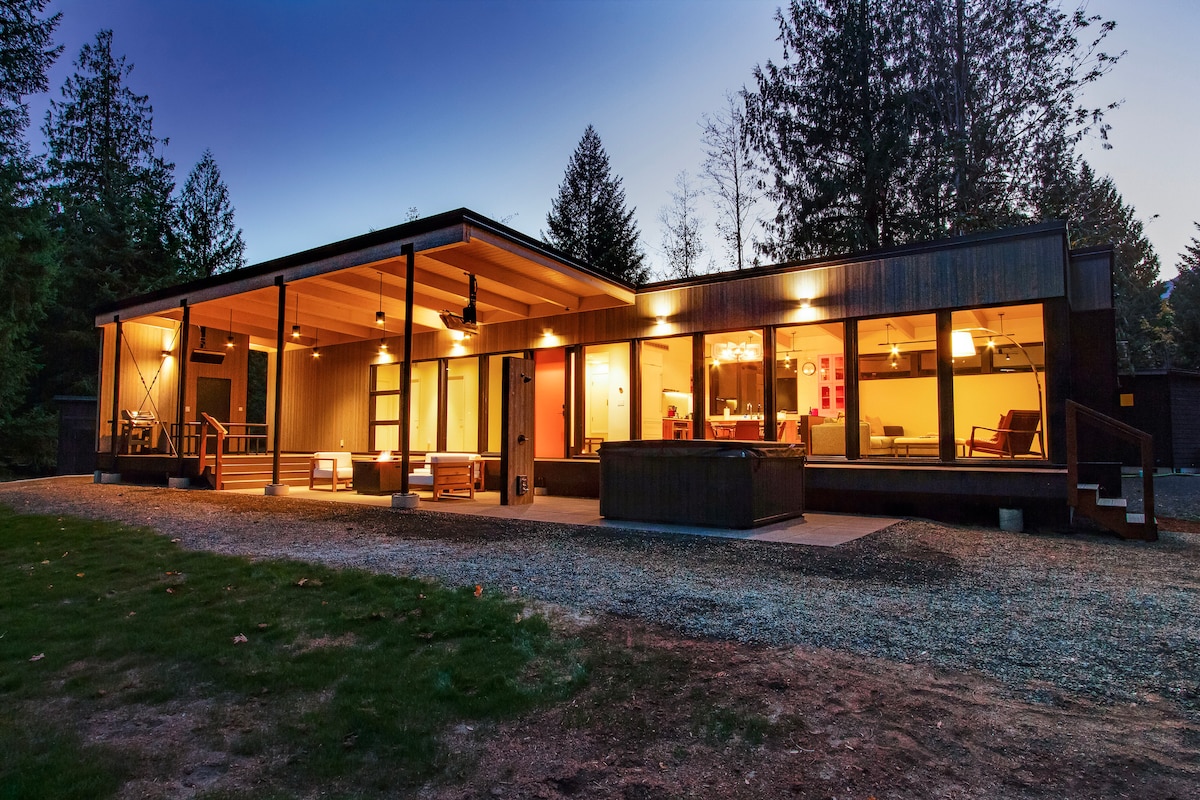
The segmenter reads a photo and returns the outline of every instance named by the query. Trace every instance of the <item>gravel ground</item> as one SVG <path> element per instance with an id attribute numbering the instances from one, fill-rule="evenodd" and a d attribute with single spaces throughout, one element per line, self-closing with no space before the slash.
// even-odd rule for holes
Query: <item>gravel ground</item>
<path id="1" fill-rule="evenodd" d="M 584 616 L 620 615 L 639 618 L 689 635 L 771 645 L 799 645 L 982 673 L 999 679 L 1019 696 L 1045 702 L 1074 693 L 1103 702 L 1174 702 L 1191 716 L 1200 716 L 1200 535 L 1162 531 L 1158 543 L 1133 543 L 1087 534 L 1017 534 L 912 519 L 835 549 L 473 518 L 306 500 L 94 484 L 80 477 L 0 484 L 0 503 L 22 511 L 69 514 L 151 526 L 189 548 L 262 558 L 280 557 L 472 585 L 557 605 Z M 1200 520 L 1200 476 L 1173 476 L 1155 487 L 1161 515 Z"/>

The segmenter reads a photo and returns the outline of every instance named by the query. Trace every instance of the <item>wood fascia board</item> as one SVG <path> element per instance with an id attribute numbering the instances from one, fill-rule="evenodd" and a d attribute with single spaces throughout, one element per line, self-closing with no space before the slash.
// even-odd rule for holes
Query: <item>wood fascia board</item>
<path id="1" fill-rule="evenodd" d="M 589 287 L 596 294 L 605 294 L 613 297 L 623 304 L 632 305 L 636 296 L 636 291 L 598 276 L 578 270 L 571 266 L 513 242 L 490 231 L 467 223 L 467 234 L 469 242 L 478 240 L 534 263 L 542 267 Z"/>

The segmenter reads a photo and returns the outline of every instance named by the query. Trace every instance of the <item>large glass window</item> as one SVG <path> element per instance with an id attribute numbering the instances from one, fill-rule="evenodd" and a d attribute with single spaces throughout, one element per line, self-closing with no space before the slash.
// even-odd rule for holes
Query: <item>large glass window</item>
<path id="1" fill-rule="evenodd" d="M 686 336 L 643 341 L 640 346 L 639 369 L 641 396 L 640 408 L 641 422 L 640 438 L 645 439 L 686 439 L 692 436 L 693 395 L 692 388 L 692 338 Z"/>
<path id="2" fill-rule="evenodd" d="M 380 364 L 371 366 L 372 373 L 369 445 L 374 451 L 399 450 L 401 365 L 397 364 Z"/>
<path id="3" fill-rule="evenodd" d="M 937 457 L 939 453 L 936 326 L 935 314 L 926 314 L 858 321 L 860 427 L 861 455 L 880 457 Z"/>
<path id="4" fill-rule="evenodd" d="M 448 360 L 446 390 L 447 450 L 454 452 L 475 452 L 478 448 L 479 416 L 479 370 L 477 357 L 465 357 Z"/>
<path id="5" fill-rule="evenodd" d="M 631 394 L 630 389 L 630 346 L 628 342 L 588 346 L 584 348 L 584 437 L 582 453 L 595 453 L 604 441 L 625 441 L 630 439 Z"/>
<path id="6" fill-rule="evenodd" d="M 438 390 L 438 361 L 414 362 L 412 370 L 410 412 L 411 416 L 410 435 L 410 449 L 414 451 L 436 451 L 439 401 Z"/>
<path id="7" fill-rule="evenodd" d="M 524 358 L 524 354 L 520 352 L 490 355 L 487 364 L 488 397 L 487 414 L 488 425 L 487 430 L 487 451 L 498 454 L 502 448 L 503 390 L 503 359 L 507 357 Z"/>
<path id="8" fill-rule="evenodd" d="M 1044 458 L 1045 425 L 1044 336 L 1041 304 L 957 311 L 953 313 L 955 436 L 959 444 L 958 455 L 976 458 Z"/>
<path id="9" fill-rule="evenodd" d="M 825 323 L 781 328 L 776 331 L 776 370 L 775 403 L 777 414 L 777 440 L 787 442 L 804 442 L 813 455 L 844 455 L 845 443 L 844 427 L 827 429 L 814 443 L 811 433 L 813 427 L 823 424 L 834 425 L 845 409 L 844 329 L 841 323 Z"/>
<path id="10" fill-rule="evenodd" d="M 707 420 L 705 438 L 761 439 L 764 395 L 763 378 L 763 343 L 760 329 L 705 335 L 706 375 L 705 397 Z"/>

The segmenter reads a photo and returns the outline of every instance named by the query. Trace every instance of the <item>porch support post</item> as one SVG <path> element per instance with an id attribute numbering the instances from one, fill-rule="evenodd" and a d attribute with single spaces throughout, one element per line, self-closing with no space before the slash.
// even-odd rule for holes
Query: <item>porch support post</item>
<path id="1" fill-rule="evenodd" d="M 116 462 L 116 457 L 118 453 L 118 443 L 120 420 L 120 410 L 119 406 L 120 396 L 121 362 L 122 335 L 123 337 L 122 323 L 119 315 L 114 315 L 113 320 L 115 324 L 112 404 L 110 426 L 110 453 L 113 458 L 112 471 L 117 471 Z"/>
<path id="2" fill-rule="evenodd" d="M 177 411 L 176 418 L 177 438 L 175 443 L 178 459 L 177 478 L 184 478 L 184 448 L 186 415 L 185 411 L 187 370 L 189 357 L 190 307 L 186 298 L 181 302 L 182 310 L 181 334 L 179 345 L 179 367 L 177 371 L 178 380 L 177 395 Z"/>
<path id="3" fill-rule="evenodd" d="M 278 303 L 276 349 L 274 410 L 273 423 L 272 484 L 266 488 L 267 495 L 286 494 L 286 488 L 280 484 L 280 461 L 283 384 L 283 365 L 285 341 L 284 336 L 284 329 L 286 314 L 286 287 L 283 276 L 277 276 L 275 282 L 278 288 Z"/>
<path id="4" fill-rule="evenodd" d="M 938 403 L 939 437 L 938 454 L 941 461 L 954 461 L 956 457 L 956 449 L 954 431 L 954 372 L 952 334 L 953 330 L 952 313 L 948 310 L 941 310 L 936 313 L 937 390 Z"/>
<path id="5" fill-rule="evenodd" d="M 415 253 L 414 246 L 412 242 L 401 245 L 401 252 L 405 259 L 405 311 L 401 403 L 400 413 L 401 423 L 400 437 L 401 455 L 401 470 L 400 495 L 410 495 L 409 478 L 411 459 L 410 447 L 411 421 L 411 392 L 413 337 L 413 321 L 415 266 Z"/>

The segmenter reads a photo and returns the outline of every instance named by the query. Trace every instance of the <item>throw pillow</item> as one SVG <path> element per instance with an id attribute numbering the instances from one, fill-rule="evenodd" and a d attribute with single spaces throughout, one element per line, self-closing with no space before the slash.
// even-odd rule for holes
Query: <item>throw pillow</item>
<path id="1" fill-rule="evenodd" d="M 875 416 L 866 416 L 865 420 L 869 426 L 871 435 L 876 436 L 880 436 L 885 435 L 883 423 L 879 417 Z"/>

